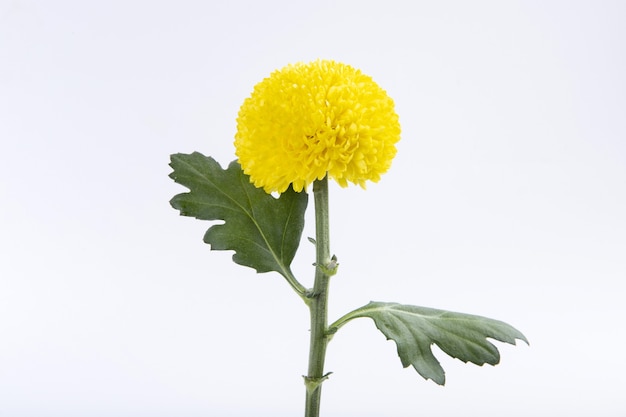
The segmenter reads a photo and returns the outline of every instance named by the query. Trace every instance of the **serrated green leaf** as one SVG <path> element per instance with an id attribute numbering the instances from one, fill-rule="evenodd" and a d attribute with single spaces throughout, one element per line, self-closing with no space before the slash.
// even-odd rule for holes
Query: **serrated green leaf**
<path id="1" fill-rule="evenodd" d="M 173 208 L 179 210 L 181 215 L 193 217 L 203 220 L 223 220 L 224 224 L 214 225 L 208 229 L 204 237 L 204 242 L 210 244 L 212 250 L 234 250 L 233 261 L 238 264 L 253 268 L 260 273 L 272 271 L 278 272 L 290 280 L 292 276 L 290 266 L 299 245 L 304 224 L 304 215 L 308 200 L 306 192 L 296 193 L 290 188 L 277 198 L 254 186 L 236 161 L 231 162 L 225 171 L 213 158 L 195 152 L 191 154 L 172 154 L 170 166 L 175 170 L 169 176 L 176 182 L 188 188 L 190 192 L 178 194 L 170 202 Z"/>
<path id="2" fill-rule="evenodd" d="M 388 340 L 396 342 L 398 354 L 404 367 L 412 365 L 419 374 L 426 379 L 431 379 L 442 386 L 445 382 L 445 372 L 431 351 L 431 345 L 435 344 L 447 354 L 464 362 L 471 362 L 478 365 L 499 363 L 500 355 L 497 349 L 487 338 L 516 345 L 516 339 L 529 343 L 523 334 L 511 326 L 503 322 L 479 316 L 415 306 L 381 302 L 370 302 L 370 303 L 346 315 L 342 324 L 356 317 L 370 317 Z"/>

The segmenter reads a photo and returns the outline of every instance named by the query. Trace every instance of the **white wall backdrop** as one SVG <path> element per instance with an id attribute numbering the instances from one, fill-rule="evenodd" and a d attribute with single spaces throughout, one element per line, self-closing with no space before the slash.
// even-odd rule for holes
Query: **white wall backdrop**
<path id="1" fill-rule="evenodd" d="M 291 416 L 302 415 L 308 343 L 308 311 L 277 274 L 260 275 L 230 262 L 231 252 L 211 252 L 201 239 L 209 224 L 178 216 L 167 201 L 184 189 L 168 179 L 170 153 L 200 151 L 225 164 L 235 158 L 232 144 L 238 107 L 259 80 L 288 63 L 324 58 L 347 62 L 369 74 L 395 99 L 404 132 L 391 171 L 369 189 L 331 187 L 332 248 L 342 265 L 332 284 L 330 319 L 373 300 L 394 301 L 483 315 L 508 322 L 526 333 L 532 346 L 499 344 L 503 362 L 495 367 L 478 367 L 440 356 L 448 377 L 443 388 L 400 366 L 393 342 L 386 341 L 369 320 L 354 321 L 335 336 L 329 348 L 327 370 L 335 372 L 323 388 L 323 417 L 426 416 L 626 416 L 625 299 L 626 255 L 626 1 L 584 1 L 109 1 L 105 2 L 0 0 L 0 397 L 0 415 L 9 417 L 96 416 Z M 310 285 L 314 250 L 305 240 L 294 265 L 297 274 Z M 305 235 L 315 233 L 309 220 Z"/>

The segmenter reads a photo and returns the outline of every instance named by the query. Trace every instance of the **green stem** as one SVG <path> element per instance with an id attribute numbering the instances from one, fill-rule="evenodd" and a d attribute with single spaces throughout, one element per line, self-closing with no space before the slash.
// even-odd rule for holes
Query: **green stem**
<path id="1" fill-rule="evenodd" d="M 324 373 L 324 365 L 326 349 L 329 338 L 327 330 L 327 315 L 328 289 L 330 276 L 326 266 L 331 264 L 329 241 L 329 224 L 328 181 L 326 176 L 324 179 L 315 181 L 313 187 L 315 206 L 316 232 L 316 267 L 314 287 L 310 295 L 311 301 L 309 305 L 311 326 L 310 331 L 310 347 L 308 373 L 305 379 L 307 390 L 306 394 L 305 417 L 318 417 L 320 408 L 321 392 L 322 381 L 327 377 Z"/>

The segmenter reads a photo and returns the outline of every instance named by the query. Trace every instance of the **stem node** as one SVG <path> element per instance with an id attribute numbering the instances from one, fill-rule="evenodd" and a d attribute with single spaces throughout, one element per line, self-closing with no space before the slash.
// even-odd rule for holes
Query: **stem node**
<path id="1" fill-rule="evenodd" d="M 306 389 L 309 394 L 313 393 L 324 381 L 328 379 L 332 372 L 328 372 L 320 378 L 315 378 L 304 376 L 303 376 Z"/>

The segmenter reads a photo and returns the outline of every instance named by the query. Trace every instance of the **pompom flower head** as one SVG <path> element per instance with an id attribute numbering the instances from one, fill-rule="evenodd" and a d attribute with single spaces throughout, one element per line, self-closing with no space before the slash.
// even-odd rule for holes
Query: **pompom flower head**
<path id="1" fill-rule="evenodd" d="M 371 78 L 351 66 L 329 60 L 318 60 L 307 64 L 299 63 L 276 71 L 256 85 L 250 97 L 245 100 L 238 114 L 235 141 L 236 154 L 245 173 L 249 175 L 252 183 L 268 192 L 284 192 L 291 184 L 298 193 L 315 181 L 328 176 L 344 187 L 350 182 L 365 187 L 366 180 L 377 182 L 389 168 L 396 153 L 395 144 L 400 140 L 400 127 L 393 101 Z"/>

